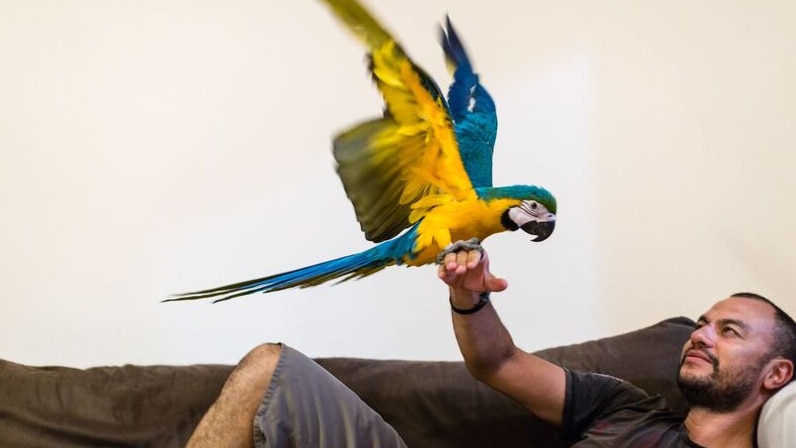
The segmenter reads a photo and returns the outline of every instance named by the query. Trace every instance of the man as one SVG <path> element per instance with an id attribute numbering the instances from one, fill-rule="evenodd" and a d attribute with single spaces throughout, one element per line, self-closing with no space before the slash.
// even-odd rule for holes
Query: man
<path id="1" fill-rule="evenodd" d="M 655 447 L 753 447 L 756 419 L 764 402 L 793 378 L 796 346 L 796 326 L 790 317 L 767 300 L 754 294 L 742 293 L 719 302 L 699 318 L 696 328 L 684 346 L 678 382 L 691 408 L 684 421 L 669 413 L 657 399 L 651 398 L 629 384 L 606 376 L 571 372 L 518 349 L 480 291 L 503 291 L 507 286 L 506 281 L 490 274 L 486 252 L 474 251 L 448 254 L 439 269 L 439 275 L 450 287 L 451 305 L 465 315 L 454 313 L 454 329 L 468 368 L 475 377 L 516 400 L 536 415 L 562 427 L 566 436 L 578 446 Z"/>
<path id="2" fill-rule="evenodd" d="M 757 416 L 765 401 L 793 378 L 796 353 L 796 327 L 793 320 L 768 300 L 754 294 L 742 293 L 719 302 L 699 318 L 696 328 L 683 348 L 683 358 L 678 381 L 692 408 L 684 420 L 668 411 L 659 398 L 652 398 L 630 384 L 609 376 L 569 371 L 517 348 L 489 302 L 489 293 L 507 289 L 507 281 L 490 274 L 487 253 L 478 249 L 446 253 L 437 274 L 449 286 L 455 335 L 469 371 L 476 378 L 519 402 L 537 416 L 561 427 L 565 437 L 577 447 L 752 447 Z M 188 447 L 405 447 L 399 435 L 358 397 L 319 366 L 290 347 L 265 344 L 251 351 L 231 374 L 218 399 L 204 417 L 189 442 Z"/>

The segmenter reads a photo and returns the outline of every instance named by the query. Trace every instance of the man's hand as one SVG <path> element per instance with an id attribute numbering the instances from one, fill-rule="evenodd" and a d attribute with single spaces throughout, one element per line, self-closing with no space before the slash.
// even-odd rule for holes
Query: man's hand
<path id="1" fill-rule="evenodd" d="M 445 253 L 438 267 L 438 277 L 451 288 L 451 295 L 465 295 L 466 293 L 495 292 L 504 291 L 508 285 L 507 280 L 494 276 L 489 270 L 489 261 L 487 252 L 479 245 L 475 248 L 470 247 L 461 250 Z"/>

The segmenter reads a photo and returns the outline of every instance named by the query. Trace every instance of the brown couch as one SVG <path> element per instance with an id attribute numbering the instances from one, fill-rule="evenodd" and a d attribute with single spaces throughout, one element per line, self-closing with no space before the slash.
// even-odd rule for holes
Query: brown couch
<path id="1" fill-rule="evenodd" d="M 0 360 L 0 448 L 29 447 L 182 447 L 200 418 L 216 397 L 232 366 L 222 365 L 97 367 L 83 370 L 65 367 L 32 367 Z M 411 448 L 552 447 L 556 446 L 555 429 L 538 420 L 513 402 L 472 379 L 461 362 L 394 361 L 345 358 L 326 358 L 316 360 L 355 391 L 397 429 Z M 691 320 L 681 317 L 666 320 L 646 328 L 617 336 L 536 352 L 541 356 L 566 367 L 605 373 L 627 379 L 653 394 L 662 394 L 674 409 L 685 410 L 685 404 L 674 381 L 681 348 L 694 326 Z"/>

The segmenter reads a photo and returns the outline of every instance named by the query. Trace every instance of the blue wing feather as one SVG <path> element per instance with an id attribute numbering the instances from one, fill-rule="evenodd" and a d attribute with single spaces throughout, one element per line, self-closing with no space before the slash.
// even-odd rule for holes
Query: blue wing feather
<path id="1" fill-rule="evenodd" d="M 448 106 L 455 125 L 455 132 L 460 153 L 469 177 L 474 187 L 492 187 L 492 162 L 493 150 L 497 133 L 497 116 L 495 104 L 488 92 L 480 83 L 478 75 L 473 71 L 472 65 L 462 44 L 449 18 L 446 18 L 445 27 L 440 30 L 440 39 L 447 61 L 453 68 L 453 80 L 448 93 Z"/>

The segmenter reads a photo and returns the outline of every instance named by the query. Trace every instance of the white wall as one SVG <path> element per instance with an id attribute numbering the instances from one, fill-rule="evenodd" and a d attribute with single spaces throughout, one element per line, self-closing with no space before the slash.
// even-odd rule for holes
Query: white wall
<path id="1" fill-rule="evenodd" d="M 329 142 L 336 132 L 379 113 L 382 105 L 365 72 L 362 48 L 330 15 L 324 5 L 312 0 L 156 1 L 0 1 L 0 357 L 22 363 L 82 366 L 128 363 L 234 362 L 257 342 L 282 340 L 312 355 L 418 359 L 460 359 L 450 328 L 445 290 L 431 268 L 394 268 L 358 282 L 248 297 L 223 304 L 159 302 L 167 295 L 287 270 L 368 248 L 333 168 Z M 716 300 L 741 289 L 766 294 L 796 315 L 796 213 L 793 206 L 796 129 L 796 3 L 784 1 L 628 2 L 457 1 L 372 1 L 371 6 L 415 58 L 445 86 L 448 80 L 436 39 L 436 25 L 449 11 L 498 105 L 501 123 L 495 159 L 496 184 L 539 183 L 559 197 L 559 223 L 553 238 L 536 245 L 525 234 L 502 234 L 487 241 L 495 271 L 510 279 L 510 290 L 493 299 L 518 343 L 529 350 L 628 331 L 676 315 L 696 316 Z"/>

